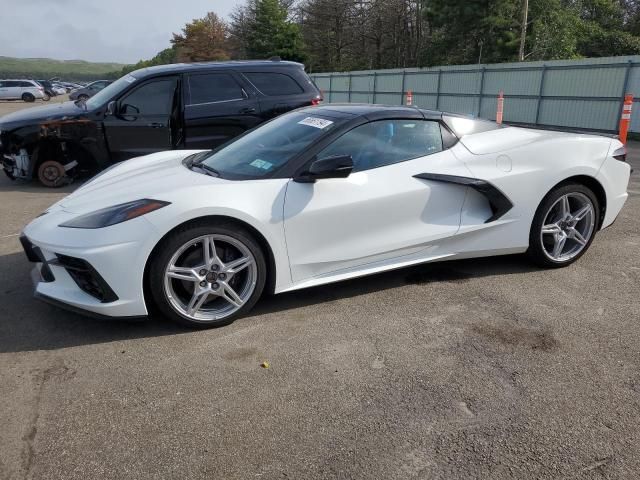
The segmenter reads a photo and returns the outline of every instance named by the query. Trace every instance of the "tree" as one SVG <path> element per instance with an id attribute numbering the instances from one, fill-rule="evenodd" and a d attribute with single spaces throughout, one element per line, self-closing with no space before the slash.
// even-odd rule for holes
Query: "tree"
<path id="1" fill-rule="evenodd" d="M 175 46 L 173 46 L 163 50 L 151 59 L 149 60 L 142 60 L 134 65 L 128 65 L 122 68 L 122 75 L 132 72 L 132 71 L 156 65 L 160 65 L 174 63 L 176 60 L 176 50 Z"/>
<path id="2" fill-rule="evenodd" d="M 181 34 L 174 34 L 171 43 L 175 48 L 176 56 L 176 60 L 180 62 L 193 62 L 219 60 L 227 60 L 230 58 L 227 48 L 227 26 L 225 22 L 213 12 L 209 12 L 206 16 L 200 19 L 195 19 L 184 27 Z"/>
<path id="3" fill-rule="evenodd" d="M 520 31 L 520 1 L 516 0 L 432 0 L 426 13 L 433 27 L 428 64 L 459 64 L 513 61 L 517 59 Z"/>
<path id="4" fill-rule="evenodd" d="M 289 19 L 288 3 L 283 3 L 278 0 L 250 0 L 248 4 L 235 12 L 232 17 L 231 33 L 236 49 L 249 58 L 264 59 L 274 56 L 278 56 L 285 60 L 302 61 L 306 58 L 303 41 L 299 26 Z"/>

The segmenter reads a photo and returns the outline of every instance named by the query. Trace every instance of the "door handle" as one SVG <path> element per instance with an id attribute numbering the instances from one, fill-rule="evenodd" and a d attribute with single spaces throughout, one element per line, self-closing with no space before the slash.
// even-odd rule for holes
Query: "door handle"
<path id="1" fill-rule="evenodd" d="M 162 128 L 166 126 L 162 123 L 157 122 L 153 122 L 151 123 L 150 123 L 146 126 L 153 128 Z"/>
<path id="2" fill-rule="evenodd" d="M 256 112 L 256 109 L 252 107 L 248 107 L 240 110 L 240 112 L 241 114 L 254 113 Z"/>

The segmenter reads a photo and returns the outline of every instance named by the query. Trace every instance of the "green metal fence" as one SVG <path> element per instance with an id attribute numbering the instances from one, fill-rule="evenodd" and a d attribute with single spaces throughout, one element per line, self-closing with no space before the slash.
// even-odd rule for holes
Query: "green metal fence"
<path id="1" fill-rule="evenodd" d="M 617 131 L 625 93 L 633 93 L 634 101 L 630 131 L 640 132 L 640 70 L 640 55 L 566 61 L 529 62 L 517 63 L 436 67 L 421 69 L 407 69 L 322 73 L 310 74 L 323 93 L 326 102 L 375 103 L 398 105 L 406 103 L 406 92 L 413 91 L 413 105 L 423 108 L 473 115 L 494 120 L 500 90 L 504 91 L 504 121 L 532 125 L 571 128 L 613 132 Z"/>

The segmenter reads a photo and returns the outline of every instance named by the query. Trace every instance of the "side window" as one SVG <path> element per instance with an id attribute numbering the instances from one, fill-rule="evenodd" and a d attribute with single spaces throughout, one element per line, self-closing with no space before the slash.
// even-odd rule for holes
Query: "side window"
<path id="1" fill-rule="evenodd" d="M 198 74 L 190 75 L 188 80 L 190 93 L 190 98 L 189 105 L 193 105 L 225 101 L 240 100 L 245 98 L 242 88 L 230 74 L 224 73 L 216 73 L 212 74 Z"/>
<path id="2" fill-rule="evenodd" d="M 120 106 L 124 114 L 159 115 L 164 114 L 168 115 L 171 111 L 176 87 L 176 78 L 172 78 L 149 82 L 143 85 L 133 91 L 120 100 Z"/>
<path id="3" fill-rule="evenodd" d="M 257 72 L 253 73 L 243 73 L 259 91 L 265 95 L 271 96 L 299 94 L 305 92 L 302 88 L 293 78 L 288 75 L 284 74 L 268 72 Z"/>
<path id="4" fill-rule="evenodd" d="M 26 81 L 21 81 L 16 83 L 20 84 L 18 86 L 25 88 L 32 88 L 36 87 L 30 82 Z"/>
<path id="5" fill-rule="evenodd" d="M 343 135 L 317 155 L 318 159 L 339 155 L 351 155 L 354 163 L 354 172 L 366 170 L 396 163 L 439 152 L 443 150 L 439 123 L 434 121 L 414 120 L 383 120 L 365 124 L 351 130 Z"/>

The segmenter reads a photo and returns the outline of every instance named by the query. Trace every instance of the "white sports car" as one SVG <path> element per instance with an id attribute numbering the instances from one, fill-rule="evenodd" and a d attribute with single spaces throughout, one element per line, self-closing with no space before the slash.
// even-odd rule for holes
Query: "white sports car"
<path id="1" fill-rule="evenodd" d="M 616 139 L 599 136 L 561 133 L 501 126 L 492 122 L 413 108 L 370 105 L 328 105 L 292 111 L 248 132 L 215 151 L 171 151 L 145 156 L 114 165 L 50 208 L 27 226 L 21 239 L 29 260 L 36 262 L 36 296 L 59 305 L 107 317 L 145 317 L 153 305 L 163 315 L 188 325 L 206 327 L 224 325 L 250 310 L 264 291 L 280 293 L 426 262 L 525 252 L 541 266 L 565 267 L 586 252 L 597 231 L 612 224 L 626 201 L 630 168 L 623 145 Z"/>

